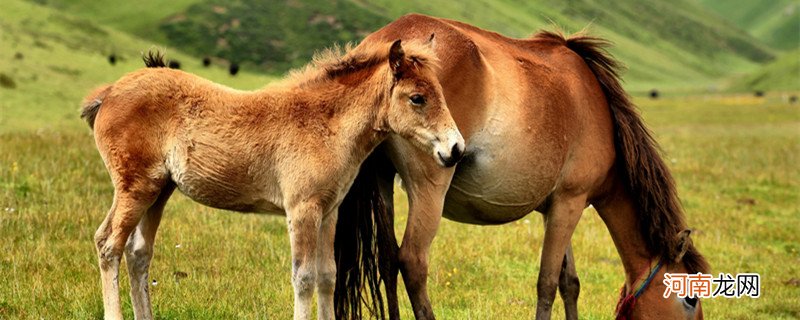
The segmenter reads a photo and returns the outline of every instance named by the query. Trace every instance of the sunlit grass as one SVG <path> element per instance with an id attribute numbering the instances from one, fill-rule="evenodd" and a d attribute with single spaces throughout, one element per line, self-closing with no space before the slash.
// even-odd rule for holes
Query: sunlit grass
<path id="1" fill-rule="evenodd" d="M 696 243 L 712 264 L 713 272 L 759 272 L 762 276 L 762 298 L 716 299 L 703 301 L 706 314 L 714 318 L 797 318 L 800 292 L 795 279 L 800 278 L 800 226 L 799 197 L 800 117 L 797 107 L 766 99 L 731 104 L 728 97 L 695 97 L 643 102 L 645 116 L 661 142 L 677 180 Z M 51 130 L 22 129 L 0 134 L 0 280 L 0 318 L 87 318 L 100 316 L 102 308 L 98 272 L 91 238 L 110 204 L 113 191 L 88 131 L 73 113 L 75 129 Z M 170 202 L 159 233 L 151 275 L 159 283 L 151 289 L 158 318 L 287 318 L 291 316 L 290 254 L 284 218 L 273 216 L 245 215 L 206 208 L 176 194 Z M 544 229 L 538 212 L 504 226 L 481 227 L 443 221 L 432 250 L 429 289 L 435 312 L 442 318 L 511 319 L 532 317 L 535 307 L 535 284 Z M 611 317 L 623 279 L 622 270 L 608 232 L 594 211 L 586 210 L 574 236 L 574 248 L 582 289 L 579 305 L 581 316 L 592 320 Z M 402 234 L 407 208 L 401 189 L 397 191 L 398 234 Z M 127 298 L 127 276 L 121 277 L 126 314 L 132 316 Z M 408 300 L 401 293 L 403 318 L 413 317 Z M 557 299 L 556 316 L 564 316 Z M 175 276 L 182 271 L 187 277 Z"/>
<path id="2" fill-rule="evenodd" d="M 139 53 L 157 44 L 26 2 L 4 1 L 0 15 L 0 72 L 14 79 L 17 88 L 0 88 L 0 319 L 99 318 L 102 314 L 99 275 L 91 237 L 110 206 L 113 190 L 85 123 L 78 119 L 79 100 L 92 88 L 141 67 Z M 712 264 L 712 272 L 759 272 L 762 276 L 762 299 L 715 299 L 702 302 L 708 318 L 800 318 L 800 208 L 800 108 L 784 103 L 780 94 L 769 94 L 765 99 L 748 96 L 697 96 L 639 101 L 676 177 L 690 225 L 697 230 L 693 239 Z M 288 236 L 283 217 L 237 214 L 206 208 L 176 194 L 168 205 L 157 240 L 151 277 L 158 282 L 151 289 L 156 317 L 163 319 L 291 318 L 292 305 Z M 535 288 L 543 230 L 540 214 L 536 213 L 504 226 L 480 227 L 444 221 L 432 248 L 429 289 L 435 312 L 441 319 L 507 319 L 532 318 L 535 307 Z M 622 268 L 608 233 L 595 211 L 586 210 L 572 240 L 583 291 L 578 304 L 582 318 L 610 319 L 623 279 Z M 231 78 L 222 65 L 202 69 L 199 60 L 168 47 L 168 56 L 180 60 L 185 70 L 239 89 L 256 89 L 275 78 L 246 72 Z M 408 210 L 402 190 L 397 189 L 397 233 L 401 235 Z M 126 316 L 132 318 L 124 266 L 121 286 Z M 401 288 L 403 318 L 414 316 Z M 516 7 L 498 2 L 489 13 L 508 12 Z M 114 66 L 109 65 L 105 57 L 115 51 L 122 59 Z M 633 52 L 641 47 L 621 43 L 620 51 Z M 502 19 L 488 15 L 480 21 L 501 24 Z M 556 301 L 555 316 L 563 317 L 561 300 Z M 522 30 L 518 20 L 507 25 Z M 136 26 L 110 23 L 122 29 Z M 661 69 L 673 67 L 657 61 Z M 151 10 L 147 19 L 156 19 Z"/>

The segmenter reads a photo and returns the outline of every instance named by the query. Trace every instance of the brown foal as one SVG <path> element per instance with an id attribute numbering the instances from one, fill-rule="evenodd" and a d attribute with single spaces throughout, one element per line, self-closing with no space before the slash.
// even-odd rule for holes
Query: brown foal
<path id="1" fill-rule="evenodd" d="M 291 243 L 295 319 L 310 319 L 313 292 L 318 291 L 318 319 L 332 319 L 334 286 L 337 273 L 333 246 L 339 206 L 354 180 L 361 164 L 378 144 L 390 137 L 404 141 L 442 166 L 453 166 L 464 151 L 464 141 L 448 111 L 436 74 L 437 62 L 428 43 L 410 41 L 402 44 L 398 42 L 363 46 L 344 55 L 331 51 L 316 58 L 313 64 L 280 83 L 252 92 L 234 90 L 181 71 L 164 68 L 162 57 L 151 54 L 144 59 L 148 68 L 130 73 L 112 84 L 99 88 L 85 99 L 82 115 L 93 128 L 96 144 L 111 177 L 115 190 L 112 207 L 95 234 L 95 241 L 101 274 L 106 319 L 122 319 L 118 285 L 118 269 L 123 253 L 127 262 L 135 318 L 152 319 L 148 289 L 148 271 L 153 252 L 153 244 L 165 204 L 176 187 L 193 200 L 208 206 L 236 211 L 285 214 Z"/>

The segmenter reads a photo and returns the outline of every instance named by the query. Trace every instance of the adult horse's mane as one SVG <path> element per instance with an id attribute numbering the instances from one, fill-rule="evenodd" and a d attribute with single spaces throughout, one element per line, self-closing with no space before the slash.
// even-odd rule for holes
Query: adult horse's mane
<path id="1" fill-rule="evenodd" d="M 706 261 L 693 245 L 687 237 L 683 238 L 678 237 L 687 227 L 673 177 L 660 155 L 660 148 L 650 132 L 644 124 L 639 113 L 620 83 L 619 70 L 623 67 L 621 63 L 611 57 L 605 48 L 611 44 L 606 40 L 590 36 L 580 33 L 567 38 L 561 33 L 542 31 L 533 36 L 533 40 L 554 42 L 566 46 L 583 58 L 598 80 L 606 96 L 615 121 L 615 142 L 619 172 L 626 184 L 627 190 L 635 200 L 637 206 L 639 230 L 645 241 L 648 248 L 653 254 L 660 255 L 665 262 L 683 262 L 689 273 L 707 272 L 709 267 Z"/>

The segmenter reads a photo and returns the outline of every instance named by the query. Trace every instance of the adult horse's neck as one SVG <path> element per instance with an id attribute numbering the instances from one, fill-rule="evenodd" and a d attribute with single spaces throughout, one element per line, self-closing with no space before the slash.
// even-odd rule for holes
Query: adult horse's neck
<path id="1" fill-rule="evenodd" d="M 623 186 L 618 185 L 612 194 L 601 203 L 597 204 L 596 208 L 611 235 L 623 265 L 626 276 L 625 283 L 628 291 L 639 282 L 641 277 L 660 259 L 660 254 L 650 252 L 638 225 L 636 206 L 633 200 Z"/>

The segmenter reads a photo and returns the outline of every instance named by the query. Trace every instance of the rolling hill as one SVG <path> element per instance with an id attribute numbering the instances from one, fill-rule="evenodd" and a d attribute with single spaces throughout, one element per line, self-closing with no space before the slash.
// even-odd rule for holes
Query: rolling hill
<path id="1" fill-rule="evenodd" d="M 114 29 L 46 7 L 19 0 L 5 0 L 0 15 L 0 75 L 3 79 L 0 88 L 0 133 L 13 121 L 15 128 L 54 129 L 86 125 L 78 119 L 79 102 L 91 89 L 102 84 L 114 81 L 126 73 L 142 67 L 141 53 L 155 47 L 166 49 L 167 57 L 180 61 L 183 67 L 203 76 L 239 89 L 254 89 L 262 86 L 274 78 L 261 74 L 245 72 L 231 78 L 223 66 L 202 67 L 200 60 L 171 47 L 158 46 L 155 42 L 140 39 Z M 112 52 L 118 56 L 117 63 L 112 66 L 107 57 Z M 42 123 L 48 123 L 48 128 L 38 127 Z"/>
<path id="2" fill-rule="evenodd" d="M 779 58 L 762 67 L 754 72 L 737 80 L 731 85 L 731 89 L 735 91 L 749 91 L 753 90 L 770 91 L 800 91 L 800 49 L 785 53 Z"/>
<path id="3" fill-rule="evenodd" d="M 409 12 L 416 12 L 464 21 L 514 37 L 525 37 L 542 28 L 552 29 L 554 24 L 571 33 L 588 27 L 592 33 L 608 38 L 617 44 L 611 51 L 630 67 L 625 76 L 628 89 L 646 90 L 652 87 L 667 88 L 705 88 L 721 77 L 750 72 L 774 57 L 774 51 L 746 32 L 740 30 L 705 6 L 693 0 L 660 1 L 656 0 L 618 0 L 611 5 L 588 0 L 557 1 L 553 0 L 524 1 L 514 0 L 468 0 L 459 2 L 342 0 L 333 2 L 318 0 L 290 1 L 280 4 L 251 0 L 228 1 L 216 0 L 184 0 L 164 3 L 148 0 L 132 5 L 110 6 L 90 1 L 37 0 L 50 6 L 152 41 L 164 41 L 197 56 L 211 55 L 256 66 L 268 73 L 282 73 L 291 68 L 301 66 L 318 50 L 332 44 L 359 40 L 366 34 Z"/>
<path id="4" fill-rule="evenodd" d="M 800 48 L 800 2 L 793 0 L 745 0 L 741 1 L 733 0 L 724 1 L 714 0 L 699 0 L 703 5 L 716 12 L 720 16 L 746 31 L 751 35 L 763 42 L 777 49 L 788 50 Z"/>

